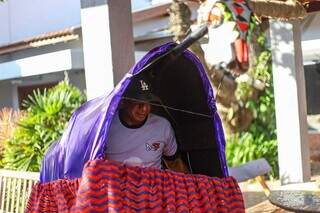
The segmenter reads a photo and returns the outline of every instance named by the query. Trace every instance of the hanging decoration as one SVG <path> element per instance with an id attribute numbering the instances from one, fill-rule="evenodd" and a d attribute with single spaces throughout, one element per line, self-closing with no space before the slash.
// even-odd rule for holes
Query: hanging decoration
<path id="1" fill-rule="evenodd" d="M 227 50 L 225 49 L 220 51 L 232 53 L 231 58 L 225 58 L 224 61 L 217 61 L 216 58 L 211 60 L 214 63 L 226 63 L 228 67 L 232 71 L 237 74 L 241 74 L 247 71 L 249 67 L 249 63 L 247 38 L 250 22 L 252 12 L 249 8 L 245 0 L 230 0 L 220 1 L 212 0 L 208 0 L 202 3 L 198 11 L 198 24 L 207 23 L 213 27 L 209 27 L 209 41 L 208 45 L 203 49 L 209 49 L 216 51 L 218 46 L 221 46 L 221 42 L 228 46 L 230 46 L 231 50 Z M 231 20 L 226 21 L 224 16 L 226 11 L 230 11 L 232 14 Z M 235 23 L 235 28 L 226 27 L 226 24 L 230 26 L 230 22 Z M 234 30 L 236 30 L 237 36 L 235 36 L 230 40 L 230 36 L 234 35 Z M 218 38 L 222 41 L 217 43 Z M 214 57 L 211 57 L 208 55 L 209 59 Z M 226 36 L 227 38 L 223 37 Z"/>

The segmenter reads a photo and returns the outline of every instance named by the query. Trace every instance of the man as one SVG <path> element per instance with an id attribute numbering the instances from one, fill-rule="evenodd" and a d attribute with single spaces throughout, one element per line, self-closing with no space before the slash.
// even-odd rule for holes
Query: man
<path id="1" fill-rule="evenodd" d="M 177 145 L 174 132 L 169 122 L 164 118 L 151 113 L 151 104 L 149 103 L 156 102 L 161 103 L 159 98 L 152 94 L 150 85 L 144 78 L 139 78 L 132 81 L 124 95 L 119 107 L 118 113 L 115 115 L 111 125 L 108 137 L 106 152 L 107 159 L 119 161 L 132 166 L 151 167 L 162 168 L 161 159 L 163 157 L 167 167 L 176 171 L 183 172 L 188 172 L 182 161 L 177 155 Z"/>

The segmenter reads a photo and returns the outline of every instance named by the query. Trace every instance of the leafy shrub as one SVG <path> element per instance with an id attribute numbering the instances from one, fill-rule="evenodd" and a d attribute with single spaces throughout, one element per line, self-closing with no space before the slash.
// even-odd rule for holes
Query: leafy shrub
<path id="1" fill-rule="evenodd" d="M 234 134 L 227 137 L 227 144 L 226 148 L 227 158 L 229 166 L 237 166 L 246 162 L 260 158 L 264 158 L 268 161 L 272 168 L 272 172 L 270 173 L 270 177 L 277 178 L 278 176 L 278 157 L 276 128 L 275 113 L 275 107 L 274 103 L 273 88 L 271 83 L 265 90 L 262 94 L 257 101 L 248 101 L 248 107 L 253 113 L 254 119 L 248 131 Z"/>
<path id="2" fill-rule="evenodd" d="M 75 87 L 69 84 L 68 80 L 64 80 L 54 87 L 41 93 L 40 90 L 33 91 L 33 95 L 29 95 L 27 99 L 23 101 L 23 105 L 26 110 L 26 115 L 20 120 L 19 124 L 14 133 L 13 137 L 5 143 L 4 162 L 5 168 L 10 169 L 26 171 L 39 171 L 40 164 L 45 152 L 51 144 L 61 136 L 68 121 L 75 109 L 77 109 L 85 100 L 84 95 Z"/>
<path id="3" fill-rule="evenodd" d="M 266 46 L 266 40 L 265 35 L 261 34 L 257 40 L 262 50 L 257 58 L 253 67 L 249 72 L 252 77 L 261 81 L 265 84 L 264 90 L 259 92 L 258 98 L 253 97 L 250 95 L 254 90 L 251 85 L 247 84 L 244 81 L 237 89 L 236 95 L 239 100 L 245 100 L 243 104 L 246 108 L 250 110 L 253 116 L 253 120 L 248 130 L 247 131 L 234 134 L 227 136 L 227 140 L 226 153 L 229 166 L 235 166 L 263 157 L 268 161 L 272 168 L 271 177 L 278 177 L 278 159 L 275 113 L 275 107 L 273 91 L 272 77 L 271 54 L 270 50 Z"/>
<path id="4" fill-rule="evenodd" d="M 14 111 L 13 109 L 9 108 L 4 108 L 0 110 L 0 168 L 4 167 L 2 162 L 4 147 L 4 143 L 13 136 L 13 132 L 15 128 L 17 123 L 22 116 L 23 118 L 24 113 L 21 111 Z"/>

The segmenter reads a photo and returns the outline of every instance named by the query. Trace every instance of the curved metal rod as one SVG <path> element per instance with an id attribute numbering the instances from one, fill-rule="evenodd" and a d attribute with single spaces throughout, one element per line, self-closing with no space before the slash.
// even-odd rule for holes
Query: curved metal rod
<path id="1" fill-rule="evenodd" d="M 179 57 L 184 51 L 185 50 L 194 43 L 201 38 L 208 32 L 208 28 L 207 24 L 204 24 L 195 31 L 190 34 L 180 43 L 175 46 L 170 50 L 164 54 L 154 59 L 146 65 L 140 70 L 140 73 L 142 73 L 146 70 L 150 69 L 157 64 L 163 59 L 167 56 L 170 61 L 169 63 Z"/>

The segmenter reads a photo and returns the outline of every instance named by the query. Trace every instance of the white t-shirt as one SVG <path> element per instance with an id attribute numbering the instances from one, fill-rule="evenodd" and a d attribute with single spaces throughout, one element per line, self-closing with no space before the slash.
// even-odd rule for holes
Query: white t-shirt
<path id="1" fill-rule="evenodd" d="M 145 123 L 140 128 L 128 128 L 122 124 L 119 118 L 118 112 L 114 117 L 110 128 L 107 143 L 106 154 L 108 159 L 123 162 L 129 165 L 145 167 L 154 167 L 161 168 L 161 159 L 162 155 L 171 156 L 175 154 L 177 147 L 174 132 L 169 122 L 164 118 L 150 113 Z"/>

